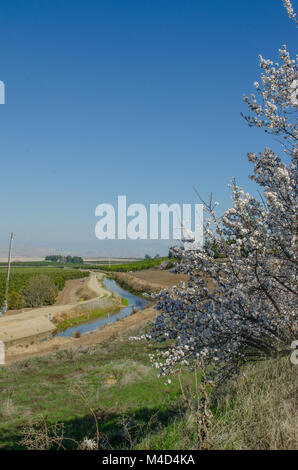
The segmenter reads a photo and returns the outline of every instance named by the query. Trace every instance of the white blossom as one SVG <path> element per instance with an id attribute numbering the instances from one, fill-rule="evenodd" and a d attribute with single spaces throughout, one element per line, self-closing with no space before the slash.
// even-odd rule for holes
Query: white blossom
<path id="1" fill-rule="evenodd" d="M 287 11 L 289 18 L 293 19 L 297 24 L 296 15 L 293 8 L 290 0 L 283 0 L 283 4 Z"/>
<path id="2" fill-rule="evenodd" d="M 291 93 L 290 98 L 291 96 L 291 102 L 293 106 L 297 106 L 298 104 L 298 80 L 296 79 L 292 81 L 291 88 Z"/>
<path id="3" fill-rule="evenodd" d="M 222 378 L 236 371 L 242 363 L 253 358 L 283 354 L 287 351 L 296 334 L 297 280 L 297 155 L 297 102 L 292 97 L 297 88 L 297 72 L 296 61 L 291 59 L 284 45 L 279 52 L 281 66 L 260 56 L 261 81 L 255 83 L 259 104 L 254 94 L 244 98 L 252 114 L 245 118 L 250 126 L 256 126 L 283 139 L 282 145 L 286 151 L 286 160 L 282 161 L 269 147 L 259 154 L 249 153 L 248 160 L 253 166 L 253 174 L 249 177 L 259 186 L 261 195 L 258 200 L 246 192 L 233 181 L 230 186 L 232 194 L 233 207 L 227 210 L 220 219 L 216 218 L 212 201 L 205 203 L 205 210 L 211 216 L 207 219 L 205 234 L 206 243 L 204 248 L 192 252 L 173 246 L 172 251 L 179 261 L 176 267 L 176 272 L 184 272 L 189 275 L 189 281 L 183 285 L 161 291 L 158 295 L 157 309 L 159 313 L 147 337 L 161 342 L 170 339 L 170 346 L 150 356 L 150 360 L 158 365 L 162 376 L 174 370 L 177 364 L 192 366 L 203 363 L 211 365 L 210 371 Z M 296 21 L 291 2 L 284 0 L 289 16 Z"/>

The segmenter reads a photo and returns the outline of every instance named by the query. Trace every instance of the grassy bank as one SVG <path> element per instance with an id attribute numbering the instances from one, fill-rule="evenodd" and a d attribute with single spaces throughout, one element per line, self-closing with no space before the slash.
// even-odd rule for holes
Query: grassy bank
<path id="1" fill-rule="evenodd" d="M 68 328 L 77 326 L 81 324 L 87 323 L 97 319 L 105 316 L 109 313 L 115 313 L 120 310 L 120 305 L 119 308 L 114 308 L 108 307 L 104 309 L 94 309 L 83 312 L 85 313 L 79 312 L 78 316 L 74 316 L 75 314 L 70 315 L 69 313 L 70 317 L 57 322 L 55 325 L 58 331 L 64 331 Z"/>
<path id="2" fill-rule="evenodd" d="M 117 313 L 121 308 L 129 305 L 129 301 L 117 294 L 113 291 L 108 289 L 104 286 L 103 282 L 105 275 L 103 275 L 101 279 L 98 279 L 102 287 L 111 293 L 110 299 L 112 300 L 112 303 L 106 307 L 100 308 L 91 308 L 87 310 L 86 309 L 80 312 L 75 310 L 63 314 L 58 317 L 55 323 L 58 331 L 64 331 L 68 328 L 77 326 L 81 324 L 87 323 L 110 314 Z M 108 298 L 108 293 L 101 298 L 103 300 Z"/>
<path id="3" fill-rule="evenodd" d="M 46 425 L 49 435 L 57 433 L 61 436 L 63 426 L 64 439 L 60 442 L 66 448 L 76 448 L 76 441 L 81 441 L 85 437 L 93 438 L 96 431 L 95 418 L 102 437 L 102 445 L 107 448 L 121 449 L 194 449 L 196 445 L 196 417 L 194 412 L 197 401 L 194 373 L 182 372 L 172 378 L 172 383 L 164 385 L 165 378 L 158 378 L 148 359 L 148 353 L 154 351 L 155 347 L 141 341 L 133 343 L 124 337 L 96 347 L 75 348 L 48 356 L 25 361 L 0 369 L 0 449 L 16 449 L 24 448 L 22 432 L 25 428 L 26 446 L 43 446 Z M 207 439 L 204 444 L 207 449 L 253 449 L 294 448 L 295 367 L 290 362 L 288 357 L 278 361 L 268 361 L 246 367 L 237 380 L 233 380 L 217 395 L 210 396 L 210 406 L 212 417 Z M 48 439 L 48 443 L 54 448 L 58 445 Z"/>
<path id="4" fill-rule="evenodd" d="M 143 298 L 145 298 L 144 293 L 136 288 L 132 287 L 132 285 L 128 283 L 128 282 L 121 278 L 120 277 L 117 273 L 109 273 L 108 276 L 111 279 L 115 280 L 118 285 L 125 290 L 130 293 L 136 296 Z"/>
<path id="5" fill-rule="evenodd" d="M 129 302 L 127 299 L 121 298 L 121 306 L 118 301 L 118 307 L 116 301 L 114 306 L 109 306 L 105 308 L 100 309 L 100 308 L 91 309 L 83 312 L 69 312 L 65 314 L 66 318 L 57 321 L 55 325 L 58 331 L 64 331 L 68 328 L 77 326 L 81 324 L 87 323 L 105 316 L 119 312 L 122 306 L 128 306 Z"/>

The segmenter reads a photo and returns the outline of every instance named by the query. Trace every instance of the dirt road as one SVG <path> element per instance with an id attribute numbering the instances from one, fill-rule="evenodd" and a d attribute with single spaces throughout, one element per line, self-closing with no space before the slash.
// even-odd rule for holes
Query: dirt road
<path id="1" fill-rule="evenodd" d="M 55 305 L 67 305 L 79 303 L 82 304 L 82 300 L 88 300 L 93 299 L 97 297 L 102 297 L 106 295 L 110 295 L 110 292 L 103 287 L 99 281 L 102 277 L 102 273 L 95 273 L 91 272 L 89 278 L 85 279 L 84 278 L 80 279 L 71 280 L 67 281 L 65 287 L 59 294 Z"/>
<path id="2" fill-rule="evenodd" d="M 55 318 L 56 315 L 79 308 L 85 308 L 91 300 L 85 301 L 77 301 L 64 305 L 55 304 L 55 305 L 29 309 L 22 313 L 12 314 L 5 316 L 0 319 L 0 340 L 4 341 L 6 345 L 11 345 L 25 341 L 31 341 L 35 338 L 46 337 L 54 331 L 55 327 L 51 320 Z M 111 292 L 104 288 L 98 280 L 102 275 L 97 273 L 91 273 L 86 283 L 86 288 L 97 297 L 92 297 L 92 303 L 104 297 L 105 299 L 111 296 Z M 65 298 L 73 298 L 73 294 L 69 291 Z"/>

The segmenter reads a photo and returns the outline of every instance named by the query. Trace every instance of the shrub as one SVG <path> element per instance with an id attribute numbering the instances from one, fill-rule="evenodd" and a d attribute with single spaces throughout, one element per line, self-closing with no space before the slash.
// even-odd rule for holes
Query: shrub
<path id="1" fill-rule="evenodd" d="M 10 292 L 8 299 L 8 308 L 11 309 L 22 309 L 25 305 L 25 299 L 23 295 L 17 292 Z"/>
<path id="2" fill-rule="evenodd" d="M 38 307 L 44 305 L 50 305 L 54 303 L 58 292 L 58 288 L 54 285 L 49 276 L 42 274 L 30 278 L 27 287 L 24 291 L 26 306 L 31 307 Z"/>

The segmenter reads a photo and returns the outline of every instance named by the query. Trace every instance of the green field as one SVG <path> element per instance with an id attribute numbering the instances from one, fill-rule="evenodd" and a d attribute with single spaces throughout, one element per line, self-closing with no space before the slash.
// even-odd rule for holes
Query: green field
<path id="1" fill-rule="evenodd" d="M 196 407 L 201 393 L 196 390 L 195 373 L 183 371 L 172 378 L 172 383 L 165 385 L 165 378 L 157 378 L 157 371 L 149 364 L 148 353 L 153 352 L 156 346 L 150 346 L 143 342 L 132 342 L 126 337 L 110 341 L 102 346 L 83 347 L 21 362 L 0 369 L 0 449 L 23 449 L 21 442 L 24 429 L 28 445 L 41 447 L 46 426 L 50 435 L 58 423 L 58 434 L 64 434 L 62 446 L 73 450 L 84 437 L 93 438 L 96 432 L 96 424 L 102 436 L 104 449 L 195 449 L 197 445 Z M 227 385 L 226 389 L 221 391 L 219 396 L 210 392 L 211 427 L 208 435 L 207 448 L 236 449 L 247 449 L 290 448 L 295 445 L 294 409 L 295 405 L 295 380 L 294 367 L 287 358 L 279 361 L 268 361 L 247 367 L 245 377 L 242 373 L 239 379 Z M 48 440 L 49 447 L 58 448 L 58 444 Z"/>
<path id="2" fill-rule="evenodd" d="M 9 308 L 16 308 L 13 304 L 15 298 L 22 296 L 31 278 L 41 275 L 45 275 L 49 277 L 54 287 L 59 291 L 63 289 L 67 280 L 80 278 L 88 276 L 89 272 L 84 272 L 72 269 L 64 269 L 52 267 L 12 267 L 9 285 L 9 300 L 8 304 Z M 4 303 L 5 296 L 6 274 L 8 269 L 1 267 L 0 270 L 0 307 Z"/>
<path id="3" fill-rule="evenodd" d="M 124 260 L 120 262 L 112 259 L 110 260 L 105 259 L 101 260 L 97 260 L 91 263 L 90 262 L 78 263 L 69 263 L 65 262 L 65 263 L 54 261 L 13 261 L 12 264 L 15 267 L 31 268 L 38 267 L 54 267 L 59 268 L 63 267 L 76 268 L 83 268 L 83 269 L 87 266 L 91 266 L 98 267 L 102 265 L 125 264 L 134 262 L 143 261 L 144 260 Z M 0 262 L 0 268 L 7 268 L 7 262 Z"/>
<path id="4" fill-rule="evenodd" d="M 161 257 L 157 258 L 151 258 L 147 260 L 124 260 L 119 263 L 119 261 L 111 260 L 97 260 L 93 263 L 75 264 L 77 263 L 64 263 L 52 261 L 31 261 L 23 262 L 14 261 L 11 265 L 15 268 L 33 269 L 38 268 L 55 268 L 86 269 L 96 270 L 99 269 L 107 271 L 120 271 L 124 272 L 129 271 L 134 271 L 152 268 L 159 265 L 164 261 L 170 261 L 170 265 L 173 264 L 173 260 L 171 260 L 167 257 Z M 2 269 L 7 270 L 7 263 L 1 262 L 0 265 L 0 273 Z"/>
<path id="5" fill-rule="evenodd" d="M 138 271 L 153 268 L 160 265 L 164 261 L 169 261 L 168 268 L 173 267 L 175 260 L 171 259 L 167 257 L 161 257 L 159 258 L 152 258 L 147 260 L 143 260 L 130 263 L 117 264 L 110 266 L 101 266 L 100 269 L 104 271 L 113 272 L 121 272 Z"/>
<path id="6" fill-rule="evenodd" d="M 136 440 L 140 443 L 148 431 L 148 426 L 158 432 L 159 424 L 170 425 L 185 407 L 180 402 L 180 395 L 178 379 L 168 390 L 163 384 L 164 380 L 156 378 L 156 371 L 152 369 L 148 361 L 148 352 L 144 345 L 126 340 L 113 342 L 103 348 L 89 348 L 76 352 L 63 352 L 43 358 L 38 358 L 0 369 L 0 427 L 0 449 L 20 449 L 20 430 L 32 420 L 46 418 L 48 425 L 64 422 L 65 436 L 80 441 L 85 435 L 92 436 L 96 430 L 88 402 L 96 414 L 100 431 L 108 435 L 110 445 L 116 448 L 128 447 L 128 443 L 122 434 L 123 422 L 136 420 L 137 428 L 132 431 Z M 64 445 L 68 448 L 75 448 L 75 443 L 65 440 Z M 148 422 L 155 415 L 156 421 Z"/>
<path id="7" fill-rule="evenodd" d="M 49 261 L 13 261 L 12 264 L 13 267 L 34 268 L 48 267 L 55 268 L 55 267 L 60 268 L 65 266 L 69 267 L 80 266 L 81 268 L 85 266 L 83 264 L 65 263 Z M 7 266 L 7 262 L 1 262 L 0 265 L 0 269 L 8 267 Z"/>

